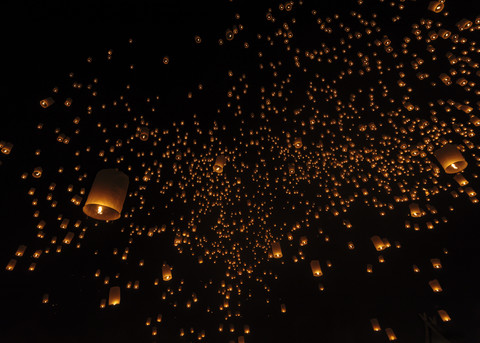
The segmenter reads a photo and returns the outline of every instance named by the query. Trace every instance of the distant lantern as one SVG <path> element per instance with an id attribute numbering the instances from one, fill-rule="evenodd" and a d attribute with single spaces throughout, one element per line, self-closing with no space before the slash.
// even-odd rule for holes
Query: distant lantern
<path id="1" fill-rule="evenodd" d="M 397 340 L 397 338 L 394 332 L 391 328 L 387 328 L 385 329 L 385 333 L 386 333 L 389 340 L 389 341 L 393 341 Z"/>
<path id="2" fill-rule="evenodd" d="M 468 182 L 465 177 L 461 174 L 459 173 L 454 176 L 454 180 L 461 186 L 464 186 L 468 184 Z"/>
<path id="3" fill-rule="evenodd" d="M 295 137 L 297 138 L 294 138 L 293 146 L 298 149 L 302 147 L 303 146 L 302 139 L 299 137 Z"/>
<path id="4" fill-rule="evenodd" d="M 129 177 L 122 172 L 115 169 L 103 169 L 98 172 L 95 178 L 87 199 L 85 206 L 83 208 L 83 212 L 90 217 L 100 220 L 115 220 L 119 218 L 122 210 L 123 205 L 127 192 L 129 181 Z"/>
<path id="5" fill-rule="evenodd" d="M 441 269 L 442 267 L 442 265 L 440 259 L 436 258 L 434 258 L 430 260 L 432 264 L 433 268 L 437 269 Z"/>
<path id="6" fill-rule="evenodd" d="M 213 169 L 216 173 L 222 173 L 226 160 L 224 155 L 218 155 L 216 159 L 214 164 Z"/>
<path id="7" fill-rule="evenodd" d="M 447 144 L 441 148 L 433 152 L 435 156 L 442 166 L 446 173 L 451 174 L 460 172 L 466 168 L 468 164 L 461 153 L 455 145 Z"/>
<path id="8" fill-rule="evenodd" d="M 373 318 L 369 321 L 371 321 L 372 327 L 374 331 L 380 331 L 381 329 L 380 325 L 378 321 L 378 319 L 374 318 Z"/>
<path id="9" fill-rule="evenodd" d="M 290 163 L 289 165 L 288 163 L 288 168 L 289 174 L 294 174 L 295 172 L 295 165 L 294 163 Z"/>
<path id="10" fill-rule="evenodd" d="M 148 127 L 142 127 L 141 129 L 140 127 L 139 139 L 143 141 L 147 141 L 149 137 L 149 131 Z"/>
<path id="11" fill-rule="evenodd" d="M 70 107 L 72 103 L 72 99 L 71 98 L 67 98 L 64 103 L 64 104 L 66 107 Z"/>
<path id="12" fill-rule="evenodd" d="M 417 218 L 422 216 L 422 212 L 419 205 L 416 203 L 411 203 L 409 206 L 411 216 Z"/>
<path id="13" fill-rule="evenodd" d="M 49 97 L 47 98 L 46 98 L 40 101 L 40 105 L 41 107 L 46 108 L 52 105 L 55 101 L 50 97 Z"/>
<path id="14" fill-rule="evenodd" d="M 272 244 L 272 249 L 273 257 L 276 258 L 282 258 L 283 256 L 280 244 L 279 242 L 275 242 L 273 243 Z"/>
<path id="15" fill-rule="evenodd" d="M 320 265 L 319 261 L 317 260 L 312 260 L 310 264 L 312 271 L 312 272 L 315 277 L 319 277 L 323 275 Z"/>
<path id="16" fill-rule="evenodd" d="M 428 6 L 428 9 L 433 12 L 436 13 L 440 13 L 444 8 L 444 1 L 431 1 Z"/>
<path id="17" fill-rule="evenodd" d="M 162 273 L 163 281 L 168 281 L 172 279 L 172 276 L 171 269 L 169 265 L 166 264 L 162 266 Z"/>
<path id="18" fill-rule="evenodd" d="M 437 279 L 436 279 L 429 281 L 429 284 L 433 291 L 436 293 L 442 292 L 443 289 L 442 288 L 439 283 Z"/>
<path id="19" fill-rule="evenodd" d="M 7 271 L 11 271 L 14 270 L 15 266 L 17 262 L 17 260 L 15 259 L 11 259 L 7 265 L 6 268 Z"/>
<path id="20" fill-rule="evenodd" d="M 35 178 L 40 178 L 42 175 L 43 171 L 41 167 L 36 167 L 32 173 L 32 176 Z"/>
<path id="21" fill-rule="evenodd" d="M 0 144 L 1 146 L 1 152 L 6 155 L 10 154 L 11 151 L 13 147 L 13 145 L 14 144 L 6 142 L 8 143 L 4 143 Z"/>
<path id="22" fill-rule="evenodd" d="M 451 319 L 447 312 L 444 310 L 439 310 L 437 311 L 442 321 L 445 322 L 451 321 Z"/>
<path id="23" fill-rule="evenodd" d="M 119 286 L 115 286 L 110 288 L 109 295 L 108 304 L 112 306 L 121 304 L 120 303 L 120 288 Z"/>
<path id="24" fill-rule="evenodd" d="M 386 247 L 383 241 L 379 236 L 376 235 L 371 237 L 372 243 L 374 244 L 375 248 L 377 251 L 381 251 L 385 249 Z"/>

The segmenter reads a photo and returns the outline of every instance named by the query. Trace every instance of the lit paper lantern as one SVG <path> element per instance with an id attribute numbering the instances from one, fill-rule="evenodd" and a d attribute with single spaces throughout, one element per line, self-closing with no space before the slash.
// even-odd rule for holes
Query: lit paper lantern
<path id="1" fill-rule="evenodd" d="M 222 173 L 225 163 L 226 160 L 224 155 L 218 155 L 215 161 L 214 168 L 213 166 L 214 171 L 218 173 Z"/>
<path id="2" fill-rule="evenodd" d="M 313 275 L 316 277 L 322 276 L 323 274 L 321 269 L 320 264 L 318 260 L 312 260 L 310 264 L 312 271 Z"/>
<path id="3" fill-rule="evenodd" d="M 433 152 L 435 156 L 442 166 L 446 173 L 451 174 L 460 172 L 466 168 L 468 164 L 465 160 L 463 156 L 456 146 L 450 144 L 446 144 L 446 145 L 439 149 Z"/>
<path id="4" fill-rule="evenodd" d="M 109 293 L 109 297 L 108 302 L 110 306 L 120 305 L 120 287 L 118 286 L 113 286 L 115 287 L 111 287 Z"/>
<path id="5" fill-rule="evenodd" d="M 122 172 L 115 169 L 103 169 L 97 173 L 85 205 L 83 208 L 83 212 L 90 217 L 100 220 L 115 220 L 120 218 L 123 205 L 127 192 L 129 181 L 129 177 Z"/>
<path id="6" fill-rule="evenodd" d="M 283 256 L 280 244 L 279 242 L 276 242 L 272 243 L 272 249 L 273 257 L 275 258 L 279 258 L 283 257 Z"/>

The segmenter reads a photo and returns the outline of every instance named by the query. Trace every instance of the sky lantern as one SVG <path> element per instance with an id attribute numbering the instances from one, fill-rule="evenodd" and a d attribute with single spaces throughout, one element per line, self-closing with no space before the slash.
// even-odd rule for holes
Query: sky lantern
<path id="1" fill-rule="evenodd" d="M 113 306 L 121 304 L 120 303 L 120 287 L 118 286 L 113 286 L 115 287 L 111 287 L 109 291 L 108 304 L 109 306 Z"/>
<path id="2" fill-rule="evenodd" d="M 435 156 L 447 174 L 451 174 L 458 173 L 462 171 L 466 168 L 468 164 L 465 160 L 463 156 L 456 146 L 451 144 L 446 144 L 441 148 L 433 152 Z"/>
<path id="3" fill-rule="evenodd" d="M 217 173 L 222 173 L 226 160 L 224 155 L 218 155 L 216 158 L 213 168 L 213 170 Z"/>
<path id="4" fill-rule="evenodd" d="M 281 258 L 283 256 L 280 244 L 279 242 L 275 242 L 273 243 L 272 244 L 272 249 L 273 257 L 276 258 Z"/>
<path id="5" fill-rule="evenodd" d="M 83 212 L 90 217 L 100 220 L 115 220 L 120 218 L 123 205 L 127 192 L 129 181 L 128 176 L 122 172 L 115 169 L 103 169 L 97 173 L 85 204 L 83 208 Z"/>
<path id="6" fill-rule="evenodd" d="M 312 260 L 310 263 L 311 268 L 313 276 L 318 277 L 322 276 L 323 274 L 321 269 L 320 264 L 318 260 Z"/>

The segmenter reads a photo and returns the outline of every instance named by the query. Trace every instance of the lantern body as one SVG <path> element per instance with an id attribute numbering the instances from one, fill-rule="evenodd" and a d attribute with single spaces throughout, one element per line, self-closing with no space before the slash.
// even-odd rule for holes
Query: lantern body
<path id="1" fill-rule="evenodd" d="M 370 320 L 372 325 L 373 330 L 376 331 L 380 331 L 381 329 L 380 325 L 378 321 L 378 319 L 374 318 Z"/>
<path id="2" fill-rule="evenodd" d="M 323 274 L 321 269 L 320 264 L 318 260 L 312 260 L 310 264 L 312 271 L 313 275 L 316 277 L 322 276 Z"/>
<path id="3" fill-rule="evenodd" d="M 119 305 L 120 303 L 120 287 L 118 286 L 114 286 L 116 287 L 111 287 L 109 293 L 109 297 L 108 302 L 110 306 Z"/>
<path id="4" fill-rule="evenodd" d="M 442 292 L 442 288 L 439 283 L 437 279 L 435 279 L 430 281 L 429 280 L 429 284 L 433 291 L 436 293 Z"/>
<path id="5" fill-rule="evenodd" d="M 385 246 L 383 241 L 379 236 L 375 235 L 376 236 L 372 236 L 371 239 L 377 251 L 381 251 L 385 249 Z"/>
<path id="6" fill-rule="evenodd" d="M 440 163 L 447 174 L 459 173 L 466 168 L 468 164 L 459 150 L 455 146 L 450 144 L 446 144 L 441 148 L 435 151 L 434 150 L 434 154 L 437 159 Z"/>
<path id="7" fill-rule="evenodd" d="M 40 101 L 40 105 L 41 107 L 46 108 L 52 105 L 55 101 L 50 97 L 49 97 L 47 98 L 46 98 Z"/>
<path id="8" fill-rule="evenodd" d="M 444 310 L 438 310 L 438 313 L 444 323 L 445 322 L 451 321 L 451 319 L 447 312 Z"/>
<path id="9" fill-rule="evenodd" d="M 295 139 L 294 137 L 294 141 L 293 143 L 294 147 L 298 149 L 302 147 L 303 146 L 302 139 L 300 137 L 296 137 Z"/>
<path id="10" fill-rule="evenodd" d="M 162 268 L 162 275 L 163 281 L 168 281 L 172 279 L 172 277 L 171 270 L 169 265 L 163 265 Z"/>
<path id="11" fill-rule="evenodd" d="M 444 8 L 444 3 L 440 1 L 431 1 L 428 6 L 428 9 L 433 12 L 436 13 L 440 13 Z"/>
<path id="12" fill-rule="evenodd" d="M 463 175 L 459 173 L 454 176 L 454 180 L 461 186 L 464 186 L 468 184 L 468 180 L 466 180 L 466 179 Z"/>
<path id="13" fill-rule="evenodd" d="M 148 127 L 142 127 L 141 129 L 140 127 L 139 139 L 143 141 L 147 141 L 149 137 L 149 131 Z"/>
<path id="14" fill-rule="evenodd" d="M 83 208 L 83 212 L 90 217 L 100 220 L 115 220 L 119 218 L 127 192 L 129 181 L 128 176 L 118 170 L 112 169 L 103 169 L 97 173 L 90 191 L 85 205 Z"/>
<path id="15" fill-rule="evenodd" d="M 422 216 L 422 212 L 419 205 L 416 203 L 411 203 L 409 206 L 411 216 L 417 218 Z"/>
<path id="16" fill-rule="evenodd" d="M 225 163 L 225 156 L 223 155 L 218 155 L 215 161 L 214 168 L 213 166 L 214 171 L 218 173 L 222 173 Z"/>
<path id="17" fill-rule="evenodd" d="M 279 242 L 276 242 L 272 243 L 272 249 L 273 257 L 275 258 L 279 258 L 283 257 L 283 256 L 280 244 Z"/>

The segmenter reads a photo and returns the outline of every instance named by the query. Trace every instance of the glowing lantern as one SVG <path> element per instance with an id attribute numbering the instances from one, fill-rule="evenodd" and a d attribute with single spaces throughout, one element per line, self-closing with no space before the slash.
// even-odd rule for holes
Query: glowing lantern
<path id="1" fill-rule="evenodd" d="M 129 181 L 128 176 L 121 172 L 115 169 L 103 169 L 97 173 L 90 191 L 85 205 L 83 208 L 83 212 L 90 217 L 100 220 L 115 220 L 119 218 L 127 192 Z"/>
<path id="2" fill-rule="evenodd" d="M 409 206 L 411 216 L 414 217 L 420 217 L 422 216 L 422 212 L 418 204 L 416 203 L 411 203 Z"/>
<path id="3" fill-rule="evenodd" d="M 42 298 L 42 302 L 43 304 L 47 304 L 49 301 L 49 294 L 44 294 Z"/>
<path id="4" fill-rule="evenodd" d="M 6 142 L 8 143 L 4 143 L 0 144 L 1 146 L 1 152 L 6 155 L 10 154 L 11 151 L 13 147 L 13 145 L 14 144 Z"/>
<path id="5" fill-rule="evenodd" d="M 297 138 L 294 138 L 293 146 L 298 149 L 302 147 L 303 146 L 302 139 L 299 137 L 295 137 Z"/>
<path id="6" fill-rule="evenodd" d="M 442 292 L 442 289 L 437 279 L 436 279 L 429 281 L 429 284 L 433 291 L 436 293 Z"/>
<path id="7" fill-rule="evenodd" d="M 111 306 L 119 305 L 120 303 L 120 288 L 119 286 L 115 286 L 110 288 L 109 295 L 108 304 Z"/>
<path id="8" fill-rule="evenodd" d="M 444 310 L 439 310 L 437 311 L 442 321 L 445 322 L 451 321 L 451 319 L 447 312 Z"/>
<path id="9" fill-rule="evenodd" d="M 162 267 L 162 273 L 163 281 L 168 281 L 172 279 L 172 275 L 170 266 L 166 264 L 165 263 Z"/>
<path id="10" fill-rule="evenodd" d="M 312 270 L 313 276 L 318 277 L 322 276 L 323 274 L 321 269 L 320 264 L 318 260 L 312 260 L 310 263 L 311 268 Z"/>
<path id="11" fill-rule="evenodd" d="M 381 251 L 385 249 L 386 248 L 383 241 L 379 236 L 375 235 L 376 236 L 372 236 L 371 239 L 377 251 Z"/>
<path id="12" fill-rule="evenodd" d="M 24 245 L 20 245 L 17 250 L 15 254 L 15 256 L 20 257 L 22 257 L 24 254 L 27 247 Z"/>
<path id="13" fill-rule="evenodd" d="M 440 163 L 444 169 L 446 173 L 451 174 L 460 172 L 466 168 L 468 164 L 465 160 L 461 153 L 456 146 L 450 144 L 446 144 L 441 148 L 435 151 L 434 150 L 434 154 L 437 159 Z"/>
<path id="14" fill-rule="evenodd" d="M 431 1 L 428 6 L 428 9 L 433 12 L 436 13 L 440 13 L 444 8 L 444 2 L 442 1 Z"/>
<path id="15" fill-rule="evenodd" d="M 468 184 L 468 179 L 467 181 L 463 175 L 459 173 L 454 176 L 454 180 L 461 186 L 464 186 Z"/>
<path id="16" fill-rule="evenodd" d="M 36 167 L 32 173 L 32 176 L 35 178 L 40 178 L 42 175 L 43 171 L 41 167 Z"/>
<path id="17" fill-rule="evenodd" d="M 433 259 L 429 260 L 431 261 L 433 268 L 437 269 L 441 269 L 442 267 L 442 265 L 440 259 Z"/>
<path id="18" fill-rule="evenodd" d="M 456 25 L 457 27 L 460 31 L 468 29 L 471 27 L 472 27 L 473 23 L 469 20 L 464 18 L 465 19 L 460 20 Z"/>
<path id="19" fill-rule="evenodd" d="M 143 141 L 147 141 L 149 137 L 149 131 L 148 127 L 142 127 L 141 129 L 140 127 L 139 139 Z"/>
<path id="20" fill-rule="evenodd" d="M 15 259 L 11 259 L 7 265 L 6 268 L 7 271 L 12 271 L 15 267 L 17 261 Z"/>
<path id="21" fill-rule="evenodd" d="M 281 304 L 281 311 L 282 313 L 286 313 L 286 305 L 285 304 Z"/>
<path id="22" fill-rule="evenodd" d="M 272 243 L 272 249 L 273 257 L 275 258 L 279 258 L 283 257 L 283 256 L 280 244 L 279 242 L 276 242 Z"/>
<path id="23" fill-rule="evenodd" d="M 380 331 L 381 329 L 380 325 L 378 321 L 378 319 L 374 318 L 370 320 L 371 322 L 372 327 L 374 331 Z"/>
<path id="24" fill-rule="evenodd" d="M 224 155 L 218 155 L 216 159 L 214 165 L 213 170 L 218 173 L 222 173 L 226 160 Z"/>
<path id="25" fill-rule="evenodd" d="M 40 105 L 41 107 L 46 108 L 52 105 L 55 101 L 50 97 L 47 98 L 40 101 Z"/>
<path id="26" fill-rule="evenodd" d="M 397 338 L 395 334 L 391 328 L 387 328 L 385 329 L 385 333 L 386 333 L 389 340 L 389 341 L 393 341 L 397 340 Z"/>

